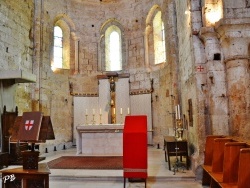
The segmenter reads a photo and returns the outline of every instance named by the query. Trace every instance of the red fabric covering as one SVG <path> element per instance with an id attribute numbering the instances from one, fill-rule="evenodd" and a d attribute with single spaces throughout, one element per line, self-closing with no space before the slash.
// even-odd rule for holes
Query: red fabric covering
<path id="1" fill-rule="evenodd" d="M 141 116 L 126 116 L 125 121 L 123 136 L 123 162 L 124 174 L 124 178 L 147 178 L 147 116 L 143 115 L 139 115 Z"/>

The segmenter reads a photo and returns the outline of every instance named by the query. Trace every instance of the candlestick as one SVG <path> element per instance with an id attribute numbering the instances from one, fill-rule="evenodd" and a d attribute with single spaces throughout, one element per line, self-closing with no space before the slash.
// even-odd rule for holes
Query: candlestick
<path id="1" fill-rule="evenodd" d="M 85 124 L 88 125 L 88 120 L 87 117 L 88 119 L 88 114 L 85 114 Z"/>
<path id="2" fill-rule="evenodd" d="M 95 114 L 93 112 L 93 117 L 92 122 L 93 126 L 95 123 Z"/>
<path id="3" fill-rule="evenodd" d="M 121 124 L 123 124 L 123 117 L 122 113 L 120 114 Z"/>
<path id="4" fill-rule="evenodd" d="M 100 124 L 102 124 L 102 114 L 100 114 Z"/>

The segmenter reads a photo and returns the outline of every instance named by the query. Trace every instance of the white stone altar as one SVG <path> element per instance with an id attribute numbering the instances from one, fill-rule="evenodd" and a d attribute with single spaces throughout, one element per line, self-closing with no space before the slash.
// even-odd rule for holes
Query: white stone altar
<path id="1" fill-rule="evenodd" d="M 123 154 L 123 131 L 124 125 L 120 124 L 102 124 L 100 125 L 92 125 L 76 126 L 77 134 L 77 155 L 92 156 L 122 156 Z"/>

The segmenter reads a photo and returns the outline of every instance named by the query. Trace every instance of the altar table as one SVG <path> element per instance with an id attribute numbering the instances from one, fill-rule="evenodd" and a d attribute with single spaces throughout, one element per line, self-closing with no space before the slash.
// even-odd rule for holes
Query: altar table
<path id="1" fill-rule="evenodd" d="M 80 154 L 86 156 L 122 156 L 123 154 L 123 131 L 124 125 L 122 124 L 103 124 L 99 125 L 90 125 L 76 126 L 77 134 L 77 142 L 76 140 L 77 148 L 77 152 L 78 156 Z"/>

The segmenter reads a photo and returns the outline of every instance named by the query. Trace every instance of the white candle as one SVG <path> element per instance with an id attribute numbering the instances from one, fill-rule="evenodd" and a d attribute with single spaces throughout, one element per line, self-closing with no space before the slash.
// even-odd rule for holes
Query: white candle
<path id="1" fill-rule="evenodd" d="M 88 110 L 87 108 L 85 114 L 88 115 Z"/>
<path id="2" fill-rule="evenodd" d="M 130 109 L 128 107 L 128 114 L 130 114 Z"/>
<path id="3" fill-rule="evenodd" d="M 95 114 L 95 109 L 93 109 L 93 114 Z"/>
<path id="4" fill-rule="evenodd" d="M 120 114 L 122 114 L 122 108 L 120 108 Z"/>
<path id="5" fill-rule="evenodd" d="M 116 113 L 116 111 L 114 107 L 114 116 Z"/>
<path id="6" fill-rule="evenodd" d="M 102 115 L 102 109 L 100 107 L 100 115 Z"/>
<path id="7" fill-rule="evenodd" d="M 180 119 L 180 106 L 178 104 L 178 119 Z"/>

